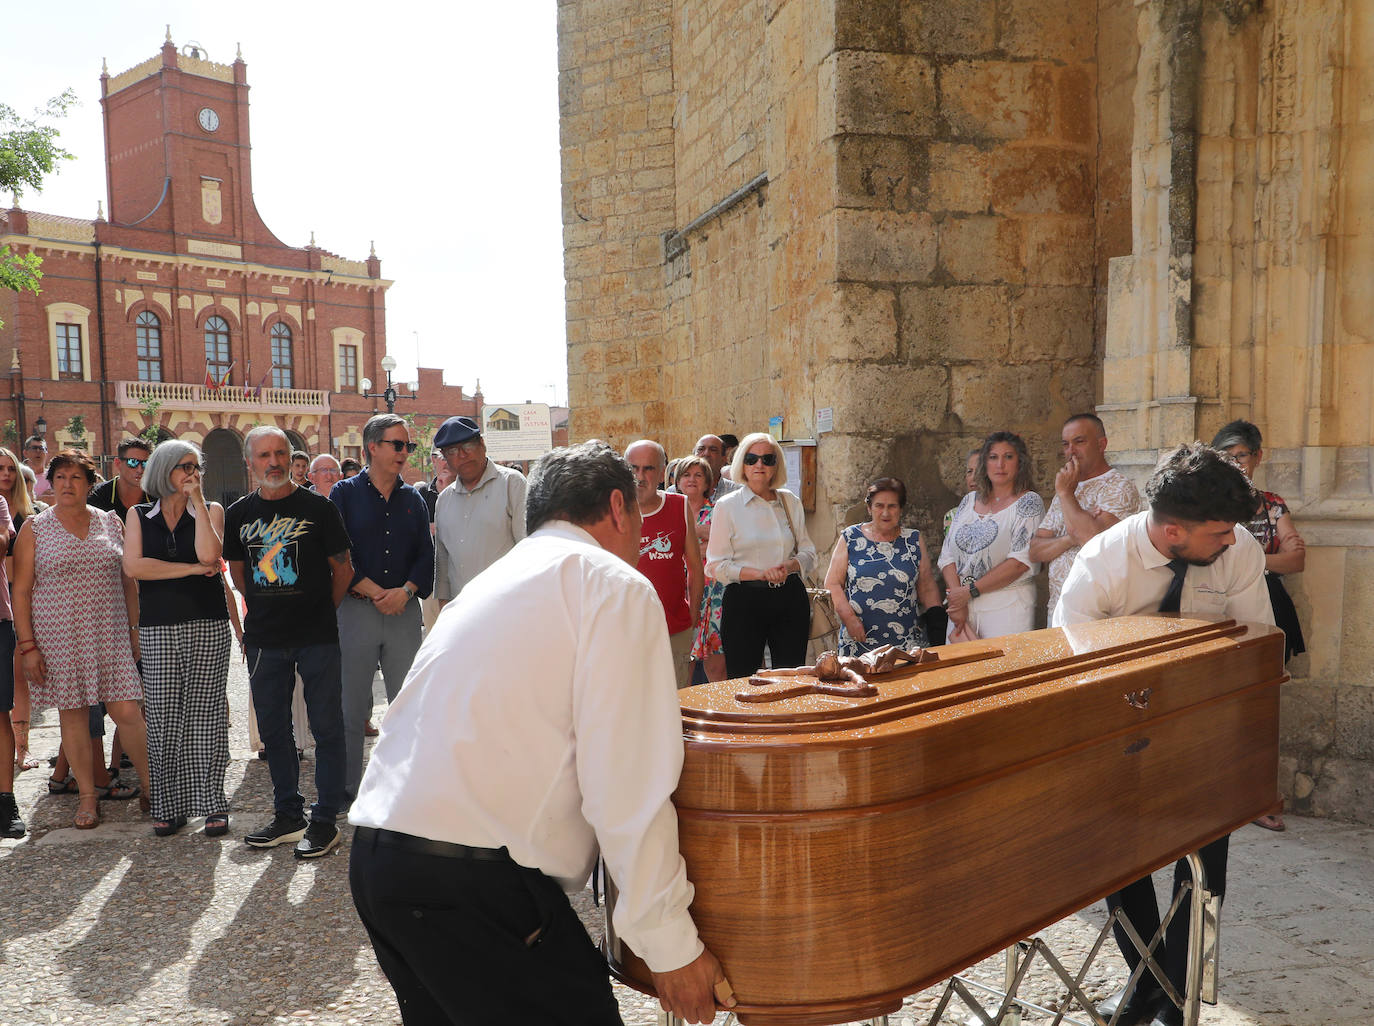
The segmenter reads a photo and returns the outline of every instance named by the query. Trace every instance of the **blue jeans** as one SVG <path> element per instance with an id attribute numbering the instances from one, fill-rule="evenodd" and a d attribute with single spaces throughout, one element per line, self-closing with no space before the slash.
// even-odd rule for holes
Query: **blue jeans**
<path id="1" fill-rule="evenodd" d="M 311 821 L 333 824 L 345 805 L 344 782 L 345 757 L 341 699 L 340 654 L 338 644 L 317 644 L 290 648 L 246 648 L 252 693 L 260 737 L 263 743 L 274 792 L 275 815 L 299 820 L 303 816 L 304 800 L 299 791 L 300 765 L 292 728 L 291 705 L 297 672 L 301 678 L 308 717 L 315 744 L 315 778 L 317 799 L 311 810 Z"/>

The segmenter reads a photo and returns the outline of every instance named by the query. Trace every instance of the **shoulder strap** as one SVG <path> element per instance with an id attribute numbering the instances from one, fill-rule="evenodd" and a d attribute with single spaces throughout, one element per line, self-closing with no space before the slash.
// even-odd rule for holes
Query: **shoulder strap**
<path id="1" fill-rule="evenodd" d="M 795 526 L 789 511 L 787 502 L 783 495 L 789 494 L 783 490 L 779 489 L 778 494 L 779 502 L 783 510 L 791 534 L 793 539 L 793 547 L 792 551 L 787 558 L 794 558 L 797 554 L 799 550 L 799 543 Z"/>

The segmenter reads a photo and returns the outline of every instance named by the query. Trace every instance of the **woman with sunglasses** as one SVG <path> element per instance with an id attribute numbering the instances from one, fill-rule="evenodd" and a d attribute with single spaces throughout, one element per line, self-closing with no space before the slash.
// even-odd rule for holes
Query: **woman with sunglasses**
<path id="1" fill-rule="evenodd" d="M 810 603 L 802 577 L 814 570 L 818 559 L 815 548 L 806 532 L 802 504 L 796 495 L 781 487 L 788 481 L 781 448 L 769 434 L 750 433 L 739 445 L 731 469 L 731 479 L 744 485 L 716 501 L 707 553 L 707 575 L 725 584 L 720 627 L 728 678 L 748 676 L 763 666 L 763 649 L 767 645 L 773 666 L 795 666 L 805 664 L 810 622 Z"/>
<path id="2" fill-rule="evenodd" d="M 193 443 L 170 439 L 156 446 L 142 481 L 150 501 L 133 506 L 127 513 L 123 562 L 126 574 L 138 582 L 139 605 L 138 634 L 141 649 L 154 834 L 167 837 L 184 827 L 189 817 L 204 816 L 207 836 L 221 836 L 229 830 L 228 805 L 224 785 L 228 756 L 226 685 L 231 647 L 231 631 L 220 564 L 225 516 L 222 505 L 207 501 L 203 494 L 201 452 Z"/>

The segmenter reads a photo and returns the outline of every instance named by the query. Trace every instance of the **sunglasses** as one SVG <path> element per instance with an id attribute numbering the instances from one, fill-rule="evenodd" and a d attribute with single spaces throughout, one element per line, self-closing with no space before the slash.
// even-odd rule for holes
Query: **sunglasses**
<path id="1" fill-rule="evenodd" d="M 148 462 L 148 458 L 124 458 L 123 461 L 125 465 L 133 469 L 139 469 L 145 467 Z"/>
<path id="2" fill-rule="evenodd" d="M 774 467 L 777 462 L 777 457 L 775 453 L 770 452 L 764 454 L 746 453 L 743 459 L 744 465 L 751 466 L 761 461 L 765 467 Z"/>
<path id="3" fill-rule="evenodd" d="M 391 445 L 396 453 L 406 452 L 407 453 L 414 453 L 418 447 L 418 443 L 414 442 L 406 442 L 394 439 L 382 439 L 379 444 L 386 444 Z"/>
<path id="4" fill-rule="evenodd" d="M 188 474 L 195 472 L 203 472 L 205 468 L 201 464 L 189 461 L 175 465 L 172 469 L 181 471 Z"/>

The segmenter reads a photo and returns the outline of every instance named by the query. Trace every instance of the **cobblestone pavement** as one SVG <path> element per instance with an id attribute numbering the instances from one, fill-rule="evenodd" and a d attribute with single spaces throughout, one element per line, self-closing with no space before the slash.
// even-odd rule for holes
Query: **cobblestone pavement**
<path id="1" fill-rule="evenodd" d="M 342 853 L 313 862 L 297 862 L 287 848 L 259 852 L 243 845 L 242 835 L 272 815 L 267 767 L 247 753 L 246 672 L 238 663 L 230 674 L 232 834 L 222 839 L 205 838 L 198 820 L 174 838 L 156 839 L 134 803 L 102 803 L 103 824 L 95 831 L 72 830 L 75 796 L 47 796 L 44 769 L 20 774 L 16 789 L 31 835 L 22 841 L 0 841 L 0 1026 L 76 1023 L 92 1026 L 151 1024 L 259 1026 L 295 1023 L 400 1023 L 394 1001 L 352 909 L 347 883 L 348 827 Z M 1204 1026 L 1367 1026 L 1374 1021 L 1374 830 L 1292 817 L 1285 835 L 1245 827 L 1232 840 L 1231 894 L 1223 918 L 1222 1003 L 1203 1010 Z M 1100 905 L 1058 923 L 1045 936 L 1070 969 L 1095 940 L 1104 915 Z M 617 986 L 626 1026 L 648 1026 L 658 1021 L 655 1001 Z M 1089 975 L 1084 988 L 1095 998 L 1111 992 L 1125 975 L 1118 959 L 1109 953 Z M 908 999 L 892 1026 L 926 1023 L 941 991 L 936 988 Z M 57 752 L 56 715 L 48 711 L 33 724 L 32 746 L 41 757 Z M 1041 970 L 1023 993 L 1045 1006 L 1062 996 L 1056 979 Z M 595 937 L 601 933 L 601 914 L 586 891 L 574 900 Z M 995 986 L 1003 976 L 1000 956 L 973 969 L 969 975 Z M 970 1013 L 956 1003 L 942 1021 L 963 1026 Z M 309 795 L 312 763 L 306 759 L 303 790 Z"/>

